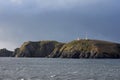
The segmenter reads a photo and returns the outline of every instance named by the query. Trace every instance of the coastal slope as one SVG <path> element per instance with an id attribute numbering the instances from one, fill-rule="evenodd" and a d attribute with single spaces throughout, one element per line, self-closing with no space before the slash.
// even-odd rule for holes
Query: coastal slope
<path id="1" fill-rule="evenodd" d="M 48 57 L 52 52 L 56 52 L 55 51 L 60 49 L 63 45 L 64 44 L 56 41 L 40 41 L 36 42 L 28 41 L 29 42 L 24 42 L 22 46 L 21 47 L 16 49 L 14 53 L 14 56 L 17 57 Z"/>
<path id="2" fill-rule="evenodd" d="M 63 43 L 55 41 L 45 41 L 31 42 L 33 41 L 26 42 L 19 48 L 16 49 L 14 53 L 14 57 L 40 57 L 57 58 L 120 58 L 120 44 L 112 42 L 99 40 L 86 40 L 83 39 L 79 40 L 75 40 L 67 43 Z"/>

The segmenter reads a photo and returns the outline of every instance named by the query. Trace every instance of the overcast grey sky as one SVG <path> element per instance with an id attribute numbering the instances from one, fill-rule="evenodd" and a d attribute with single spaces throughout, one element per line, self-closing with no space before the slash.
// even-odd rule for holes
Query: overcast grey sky
<path id="1" fill-rule="evenodd" d="M 23 42 L 28 41 L 50 40 L 55 40 L 59 41 L 64 42 L 70 41 L 76 39 L 77 37 L 84 38 L 86 32 L 88 33 L 88 37 L 92 39 L 98 39 L 112 41 L 116 42 L 120 42 L 120 36 L 119 38 L 120 32 L 120 4 L 119 6 L 120 0 L 0 0 L 0 48 L 6 48 L 12 50 L 16 48 L 21 46 Z"/>

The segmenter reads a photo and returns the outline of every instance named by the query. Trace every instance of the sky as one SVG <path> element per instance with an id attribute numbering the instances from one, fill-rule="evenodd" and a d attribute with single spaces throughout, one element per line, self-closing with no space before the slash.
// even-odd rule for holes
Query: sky
<path id="1" fill-rule="evenodd" d="M 89 40 L 90 39 L 97 39 L 111 41 L 120 43 L 120 16 L 120 0 L 0 0 L 0 49 L 5 48 L 10 49 L 8 50 L 13 50 L 18 47 L 19 47 L 24 43 L 22 42 L 31 41 L 50 40 L 54 40 L 62 42 L 68 42 L 77 39 L 77 37 L 81 38 L 85 38 L 86 32 L 87 32 Z"/>

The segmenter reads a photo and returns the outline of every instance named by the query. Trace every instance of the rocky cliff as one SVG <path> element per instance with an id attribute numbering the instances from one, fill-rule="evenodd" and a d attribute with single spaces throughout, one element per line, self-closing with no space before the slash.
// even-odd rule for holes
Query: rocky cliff
<path id="1" fill-rule="evenodd" d="M 120 58 L 120 44 L 116 43 L 109 42 L 105 41 L 95 40 L 75 40 L 73 41 L 72 41 L 68 43 L 62 43 L 55 41 L 44 41 L 34 42 L 28 41 L 30 42 L 25 42 L 21 47 L 16 49 L 14 53 L 14 56 L 17 57 L 42 57 L 59 58 Z"/>
<path id="2" fill-rule="evenodd" d="M 21 47 L 16 49 L 14 53 L 15 57 L 49 57 L 49 56 L 52 52 L 56 52 L 58 50 L 63 46 L 63 43 L 60 43 L 56 41 L 44 41 L 34 42 L 28 41 L 30 42 L 25 42 Z"/>
<path id="3" fill-rule="evenodd" d="M 93 40 L 80 40 L 78 41 L 73 41 L 68 43 L 64 45 L 63 46 L 60 50 L 60 55 L 61 53 L 60 57 L 65 58 L 120 58 L 120 44 L 113 43 L 105 41 Z"/>
<path id="4" fill-rule="evenodd" d="M 0 57 L 12 57 L 13 53 L 13 52 L 8 50 L 4 48 L 5 49 L 0 49 Z"/>

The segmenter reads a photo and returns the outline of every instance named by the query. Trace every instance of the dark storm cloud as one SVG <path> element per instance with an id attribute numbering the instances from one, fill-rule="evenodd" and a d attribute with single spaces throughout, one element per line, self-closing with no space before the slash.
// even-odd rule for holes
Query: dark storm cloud
<path id="1" fill-rule="evenodd" d="M 91 38 L 107 40 L 113 41 L 120 42 L 119 34 L 120 34 L 119 30 L 120 28 L 120 14 L 119 5 L 120 1 L 116 0 L 67 0 L 11 0 L 5 1 L 7 0 L 1 0 L 0 3 L 0 34 L 1 40 L 0 40 L 2 44 L 0 47 L 4 47 L 2 43 L 8 43 L 5 47 L 12 49 L 21 44 L 25 41 L 32 40 L 41 40 L 46 39 L 62 41 L 69 41 L 77 38 L 78 37 L 84 37 L 86 32 L 88 32 L 89 39 L 90 38 Z M 7 46 L 9 45 L 13 46 L 12 48 Z"/>

